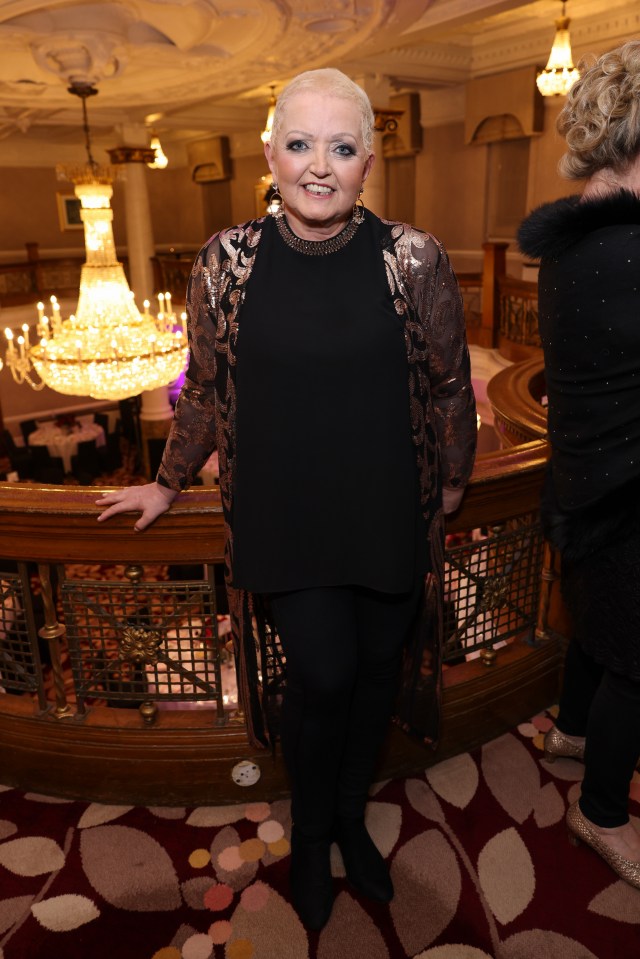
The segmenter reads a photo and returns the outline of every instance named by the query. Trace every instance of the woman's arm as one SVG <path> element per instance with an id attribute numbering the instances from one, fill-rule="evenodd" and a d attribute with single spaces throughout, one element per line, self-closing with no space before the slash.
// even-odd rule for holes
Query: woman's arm
<path id="1" fill-rule="evenodd" d="M 108 519 L 112 516 L 122 512 L 140 512 L 140 516 L 134 525 L 134 530 L 140 532 L 153 523 L 158 516 L 167 511 L 178 492 L 154 482 L 150 484 L 127 487 L 112 493 L 104 494 L 100 500 L 96 501 L 97 505 L 109 507 L 98 516 L 98 522 Z"/>
<path id="2" fill-rule="evenodd" d="M 187 306 L 190 359 L 185 381 L 177 401 L 174 416 L 156 482 L 169 489 L 179 491 L 189 486 L 215 447 L 215 395 L 214 388 L 216 329 L 216 296 L 219 267 L 219 243 L 216 236 L 199 253 L 190 276 L 187 293 Z"/>
<path id="3" fill-rule="evenodd" d="M 457 281 L 445 250 L 439 245 L 434 291 L 427 326 L 430 331 L 429 348 L 429 374 L 436 429 L 439 438 L 445 512 L 453 512 L 459 504 L 473 468 L 477 441 L 477 424 L 475 400 L 471 379 L 470 359 L 467 343 L 463 304 Z"/>

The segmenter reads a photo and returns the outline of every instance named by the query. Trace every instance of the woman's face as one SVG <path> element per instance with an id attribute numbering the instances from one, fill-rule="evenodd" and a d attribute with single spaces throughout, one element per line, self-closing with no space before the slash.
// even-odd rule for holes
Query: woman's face
<path id="1" fill-rule="evenodd" d="M 360 190 L 372 167 L 374 156 L 366 153 L 363 142 L 361 113 L 355 102 L 326 93 L 306 91 L 294 95 L 285 108 L 277 142 L 265 144 L 265 155 L 275 182 L 283 199 L 288 222 L 295 233 L 305 239 L 320 240 L 336 235 L 350 219 Z"/>

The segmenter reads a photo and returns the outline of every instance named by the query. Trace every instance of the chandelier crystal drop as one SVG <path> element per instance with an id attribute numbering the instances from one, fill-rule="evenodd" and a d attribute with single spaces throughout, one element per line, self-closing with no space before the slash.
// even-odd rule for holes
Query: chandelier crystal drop
<path id="1" fill-rule="evenodd" d="M 15 381 L 41 390 L 45 385 L 62 394 L 112 400 L 123 399 L 170 383 L 178 377 L 185 366 L 187 352 L 186 313 L 177 320 L 169 293 L 158 293 L 158 313 L 152 316 L 146 300 L 142 314 L 137 308 L 121 263 L 117 260 L 112 226 L 113 214 L 111 206 L 113 171 L 96 163 L 91 156 L 85 112 L 89 164 L 62 170 L 63 175 L 74 182 L 76 195 L 82 204 L 80 214 L 84 227 L 86 259 L 81 271 L 79 298 L 75 314 L 63 320 L 57 298 L 52 295 L 50 315 L 45 312 L 45 305 L 38 302 L 37 342 L 31 344 L 29 326 L 25 323 L 17 338 L 11 329 L 4 330 L 7 341 L 6 363 Z"/>
<path id="2" fill-rule="evenodd" d="M 543 96 L 562 96 L 567 94 L 573 85 L 579 78 L 580 74 L 573 64 L 569 29 L 570 19 L 565 16 L 565 2 L 562 6 L 562 16 L 555 21 L 556 33 L 546 68 L 538 74 L 536 81 L 538 89 Z"/>

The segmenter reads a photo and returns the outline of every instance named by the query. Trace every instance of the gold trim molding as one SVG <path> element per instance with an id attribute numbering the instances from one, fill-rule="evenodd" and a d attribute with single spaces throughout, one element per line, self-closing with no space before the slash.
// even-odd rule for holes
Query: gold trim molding
<path id="1" fill-rule="evenodd" d="M 405 110 L 396 110 L 388 108 L 382 109 L 378 108 L 374 108 L 374 131 L 385 134 L 393 133 L 397 130 L 399 118 L 404 114 Z"/>
<path id="2" fill-rule="evenodd" d="M 107 150 L 112 164 L 117 165 L 128 163 L 141 163 L 145 164 L 153 162 L 155 158 L 155 150 L 149 147 L 120 146 Z"/>

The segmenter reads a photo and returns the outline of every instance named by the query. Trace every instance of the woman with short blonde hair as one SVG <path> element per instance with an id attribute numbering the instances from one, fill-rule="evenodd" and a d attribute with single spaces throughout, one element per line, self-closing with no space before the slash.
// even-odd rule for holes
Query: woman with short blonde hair
<path id="1" fill-rule="evenodd" d="M 273 741 L 281 688 L 273 680 L 273 663 L 257 660 L 254 622 L 263 638 L 267 619 L 283 648 L 273 657 L 286 662 L 286 686 L 278 723 L 292 790 L 291 889 L 293 902 L 306 926 L 318 930 L 328 921 L 334 898 L 329 849 L 333 839 L 340 845 L 348 880 L 364 897 L 388 903 L 394 891 L 387 866 L 365 827 L 364 813 L 378 753 L 394 707 L 403 725 L 431 743 L 437 738 L 441 637 L 422 610 L 442 610 L 444 513 L 457 508 L 472 470 L 476 441 L 476 417 L 460 292 L 444 248 L 434 237 L 405 224 L 384 222 L 363 208 L 360 197 L 374 161 L 371 146 L 373 115 L 365 93 L 336 69 L 300 74 L 281 94 L 266 157 L 282 202 L 275 214 L 216 233 L 196 258 L 188 290 L 190 365 L 155 483 L 105 495 L 101 519 L 130 508 L 142 511 L 135 528 L 146 528 L 192 480 L 216 444 L 219 454 L 221 495 L 226 525 L 227 584 L 243 703 L 254 742 Z M 396 700 L 403 657 L 405 681 Z"/>

